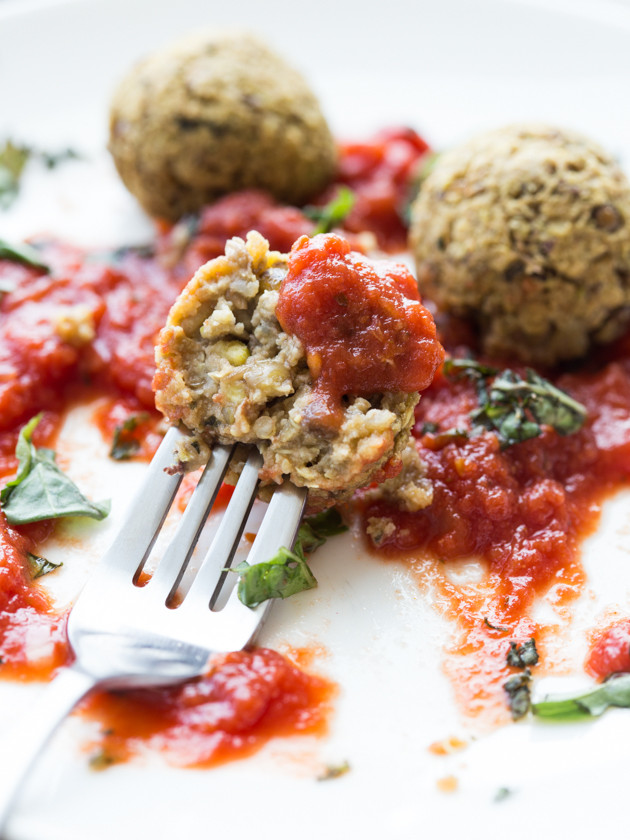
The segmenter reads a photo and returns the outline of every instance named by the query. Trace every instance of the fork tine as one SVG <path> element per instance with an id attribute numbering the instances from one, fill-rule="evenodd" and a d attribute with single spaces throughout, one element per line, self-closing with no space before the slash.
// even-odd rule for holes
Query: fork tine
<path id="1" fill-rule="evenodd" d="M 285 484 L 275 490 L 247 559 L 251 565 L 268 560 L 275 555 L 281 546 L 292 547 L 298 530 L 306 501 L 307 493 L 306 488 L 299 488 L 289 484 Z M 233 645 L 243 648 L 251 644 L 262 626 L 265 617 L 273 602 L 269 600 L 253 608 L 246 607 L 239 601 L 236 586 L 232 591 L 223 609 L 213 613 L 209 628 L 211 635 L 206 641 L 216 651 L 227 650 Z"/>
<path id="2" fill-rule="evenodd" d="M 183 435 L 176 427 L 170 427 L 151 462 L 140 489 L 128 509 L 120 529 L 100 565 L 108 569 L 133 575 L 143 566 L 162 526 L 182 479 L 182 474 L 168 474 L 165 470 L 173 464 L 175 447 Z"/>
<path id="3" fill-rule="evenodd" d="M 155 597 L 161 598 L 166 604 L 174 593 L 180 582 L 222 483 L 234 448 L 229 446 L 215 445 L 202 475 L 188 503 L 174 535 L 150 580 L 144 588 Z"/>
<path id="4" fill-rule="evenodd" d="M 228 506 L 222 516 L 218 529 L 183 602 L 187 609 L 198 607 L 201 600 L 208 608 L 213 591 L 217 586 L 217 579 L 223 580 L 225 575 L 222 570 L 230 565 L 239 542 L 255 497 L 258 484 L 258 474 L 263 460 L 257 450 L 251 450 L 241 473 L 233 495 Z"/>

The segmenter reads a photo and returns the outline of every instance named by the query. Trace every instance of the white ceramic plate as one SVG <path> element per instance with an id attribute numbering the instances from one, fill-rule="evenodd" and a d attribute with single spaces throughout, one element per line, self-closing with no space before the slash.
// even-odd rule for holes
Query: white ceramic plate
<path id="1" fill-rule="evenodd" d="M 531 836 L 584 838 L 626 819 L 625 772 L 630 713 L 611 713 L 593 724 L 550 728 L 525 722 L 473 741 L 464 752 L 437 758 L 426 749 L 432 742 L 455 734 L 470 738 L 440 670 L 440 649 L 448 630 L 429 596 L 419 591 L 405 567 L 367 557 L 350 534 L 319 551 L 313 563 L 321 586 L 276 606 L 260 642 L 271 647 L 317 645 L 324 651 L 313 667 L 340 685 L 329 737 L 274 741 L 255 757 L 211 771 L 173 770 L 154 755 L 98 774 L 88 771 L 83 724 L 70 720 L 29 779 L 10 825 L 10 840 L 129 840 L 183 836 L 290 838 L 353 837 L 416 838 L 435 831 L 443 837 Z M 630 164 L 630 16 L 623 7 L 607 2 L 540 3 L 491 0 L 392 1 L 371 6 L 332 0 L 287 4 L 285 0 L 240 0 L 211 4 L 202 0 L 114 0 L 38 4 L 0 0 L 0 134 L 51 148 L 67 144 L 94 152 L 90 162 L 74 164 L 51 176 L 30 172 L 20 202 L 10 214 L 0 215 L 0 236 L 7 238 L 52 231 L 86 246 L 111 245 L 145 238 L 150 227 L 119 183 L 105 154 L 106 102 L 117 77 L 142 53 L 200 25 L 246 27 L 262 35 L 309 76 L 338 135 L 357 136 L 388 124 L 409 123 L 440 148 L 483 128 L 528 118 L 565 124 L 588 132 Z M 73 417 L 58 446 L 73 475 L 98 497 L 113 496 L 113 520 L 88 529 L 71 526 L 50 550 L 65 558 L 64 568 L 49 580 L 61 604 L 70 601 L 109 538 L 126 500 L 119 488 L 133 485 L 142 466 L 106 464 L 105 447 L 80 414 Z M 630 607 L 629 541 L 624 523 L 630 500 L 620 497 L 607 507 L 599 533 L 584 549 L 591 587 L 575 610 L 585 627 L 602 603 Z M 41 686 L 0 684 L 0 726 L 10 727 L 13 716 L 42 694 Z M 349 760 L 351 773 L 322 785 L 314 781 L 323 766 Z M 440 794 L 436 782 L 449 774 L 458 778 L 457 793 Z M 513 795 L 497 803 L 494 795 L 505 786 Z M 99 468 L 85 468 L 86 457 Z"/>

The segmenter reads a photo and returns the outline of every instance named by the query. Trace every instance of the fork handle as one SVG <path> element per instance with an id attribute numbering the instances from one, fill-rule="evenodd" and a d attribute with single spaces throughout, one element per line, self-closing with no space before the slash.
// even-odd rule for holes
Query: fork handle
<path id="1" fill-rule="evenodd" d="M 61 723 L 77 704 L 96 684 L 95 679 L 79 669 L 75 665 L 62 670 L 49 685 L 44 688 L 34 704 L 22 714 L 16 722 L 10 721 L 10 732 L 3 732 L 0 754 L 2 761 L 0 769 L 0 837 L 5 838 L 4 830 L 10 814 L 28 772 Z"/>

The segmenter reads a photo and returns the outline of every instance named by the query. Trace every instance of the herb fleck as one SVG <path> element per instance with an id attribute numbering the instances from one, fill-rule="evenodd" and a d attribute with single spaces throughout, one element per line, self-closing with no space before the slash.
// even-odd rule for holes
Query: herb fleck
<path id="1" fill-rule="evenodd" d="M 470 413 L 474 434 L 487 430 L 495 432 L 503 448 L 539 436 L 543 425 L 551 426 L 561 435 L 572 434 L 581 428 L 587 416 L 586 408 L 567 394 L 531 369 L 526 369 L 525 379 L 511 369 L 502 370 L 484 365 L 472 359 L 447 359 L 444 364 L 444 375 L 453 380 L 467 378 L 476 384 L 479 407 Z"/>
<path id="2" fill-rule="evenodd" d="M 316 223 L 312 235 L 330 232 L 333 228 L 341 226 L 353 208 L 356 200 L 355 193 L 351 189 L 346 186 L 340 186 L 337 191 L 336 195 L 324 207 L 318 207 L 309 205 L 303 208 L 304 214 Z"/>
<path id="3" fill-rule="evenodd" d="M 349 762 L 346 760 L 337 765 L 328 765 L 325 769 L 322 774 L 317 777 L 317 781 L 326 781 L 338 778 L 348 773 L 351 768 Z"/>
<path id="4" fill-rule="evenodd" d="M 149 418 L 148 412 L 141 412 L 139 413 L 130 415 L 123 423 L 119 424 L 115 427 L 111 448 L 109 454 L 112 459 L 117 460 L 127 460 L 140 449 L 141 443 L 133 434 L 141 423 L 146 422 Z"/>
<path id="5" fill-rule="evenodd" d="M 511 677 L 502 685 L 508 697 L 508 704 L 514 720 L 518 720 L 524 717 L 529 710 L 531 703 L 531 671 L 527 668 L 521 673 Z"/>
<path id="6" fill-rule="evenodd" d="M 54 571 L 63 565 L 63 563 L 55 563 L 41 556 L 28 552 L 27 555 L 27 563 L 30 575 L 33 580 L 46 575 Z"/>
<path id="7" fill-rule="evenodd" d="M 536 648 L 535 638 L 531 638 L 519 646 L 516 642 L 510 642 L 510 648 L 506 656 L 507 664 L 512 667 L 523 668 L 529 666 L 535 666 L 539 661 L 539 655 Z"/>

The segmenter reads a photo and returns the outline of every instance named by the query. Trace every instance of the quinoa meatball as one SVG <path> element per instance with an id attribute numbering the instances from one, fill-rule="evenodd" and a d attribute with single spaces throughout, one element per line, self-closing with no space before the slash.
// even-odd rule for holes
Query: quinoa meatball
<path id="1" fill-rule="evenodd" d="M 315 386 L 302 341 L 282 330 L 276 315 L 281 283 L 287 274 L 288 257 L 268 249 L 268 243 L 257 232 L 250 232 L 246 242 L 236 237 L 227 242 L 225 255 L 202 265 L 172 308 L 156 349 L 157 370 L 154 382 L 156 404 L 171 423 L 180 423 L 192 433 L 178 453 L 181 469 L 194 468 L 207 459 L 212 442 L 256 444 L 262 455 L 261 485 L 264 490 L 289 478 L 294 484 L 309 488 L 308 509 L 314 511 L 350 497 L 355 489 L 368 483 L 378 474 L 385 478 L 392 464 L 402 467 L 401 454 L 409 438 L 419 394 L 390 391 L 366 396 L 345 396 L 338 424 L 324 429 L 308 419 Z M 437 346 L 434 370 L 441 359 L 441 347 Z M 227 480 L 235 481 L 234 471 Z"/>
<path id="2" fill-rule="evenodd" d="M 443 311 L 472 318 L 479 328 L 482 350 L 489 354 L 514 356 L 526 362 L 548 365 L 585 355 L 594 344 L 612 340 L 624 330 L 630 318 L 630 185 L 619 167 L 598 145 L 577 134 L 551 127 L 519 125 L 489 132 L 441 156 L 427 178 L 413 206 L 410 239 L 416 261 L 419 288 Z"/>
<path id="3" fill-rule="evenodd" d="M 115 91 L 111 105 L 109 148 L 123 182 L 151 216 L 175 220 L 228 193 L 249 188 L 265 189 L 280 201 L 300 205 L 324 188 L 334 173 L 336 162 L 335 144 L 318 103 L 301 75 L 254 37 L 233 33 L 205 33 L 192 36 L 150 55 L 134 67 Z"/>

